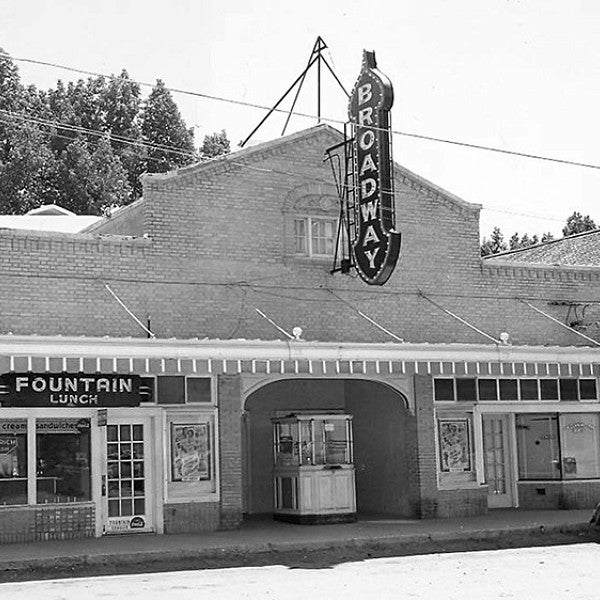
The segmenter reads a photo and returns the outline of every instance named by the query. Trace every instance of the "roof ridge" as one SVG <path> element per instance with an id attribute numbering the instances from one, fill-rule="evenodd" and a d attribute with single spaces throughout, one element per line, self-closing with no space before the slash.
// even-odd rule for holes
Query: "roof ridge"
<path id="1" fill-rule="evenodd" d="M 298 131 L 286 136 L 283 136 L 232 152 L 209 159 L 209 160 L 197 162 L 175 170 L 164 173 L 145 173 L 140 176 L 142 183 L 153 183 L 158 184 L 170 181 L 178 177 L 195 173 L 202 170 L 220 166 L 225 163 L 229 163 L 255 156 L 260 157 L 262 153 L 270 151 L 278 147 L 283 146 L 310 136 L 319 131 L 327 131 L 336 135 L 342 136 L 342 133 L 327 123 L 322 123 L 315 126 Z"/>
<path id="2" fill-rule="evenodd" d="M 512 249 L 501 252 L 488 255 L 482 257 L 483 260 L 517 254 L 532 250 L 532 249 L 553 244 L 561 243 L 565 241 L 600 233 L 600 228 L 590 230 L 555 239 L 548 240 L 534 244 L 525 247 Z"/>

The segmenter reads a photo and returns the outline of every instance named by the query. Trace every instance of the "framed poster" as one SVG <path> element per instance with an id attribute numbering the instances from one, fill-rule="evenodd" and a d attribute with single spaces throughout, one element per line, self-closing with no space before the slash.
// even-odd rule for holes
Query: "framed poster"
<path id="1" fill-rule="evenodd" d="M 209 422 L 192 424 L 171 424 L 171 480 L 175 482 L 190 482 L 207 480 L 211 479 L 210 432 Z"/>
<path id="2" fill-rule="evenodd" d="M 439 440 L 441 472 L 458 472 L 471 471 L 471 455 L 470 444 L 469 423 L 468 419 L 438 420 L 439 432 Z"/>

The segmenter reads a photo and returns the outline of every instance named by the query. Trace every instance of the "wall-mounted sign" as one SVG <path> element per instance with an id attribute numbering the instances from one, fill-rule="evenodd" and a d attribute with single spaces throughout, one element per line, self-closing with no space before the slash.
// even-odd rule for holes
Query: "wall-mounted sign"
<path id="1" fill-rule="evenodd" d="M 139 375 L 97 374 L 44 373 L 8 373 L 0 376 L 0 401 L 2 406 L 19 407 L 42 407 L 85 408 L 139 406 L 140 401 L 140 379 Z"/>
<path id="2" fill-rule="evenodd" d="M 355 224 L 353 246 L 356 268 L 361 278 L 369 284 L 382 285 L 390 278 L 400 253 L 401 236 L 395 229 L 395 208 L 393 184 L 393 166 L 391 152 L 391 125 L 389 112 L 393 103 L 393 88 L 388 78 L 377 69 L 374 52 L 364 51 L 362 69 L 350 97 L 349 108 L 349 118 L 353 125 L 354 133 L 353 146 L 354 150 Z"/>

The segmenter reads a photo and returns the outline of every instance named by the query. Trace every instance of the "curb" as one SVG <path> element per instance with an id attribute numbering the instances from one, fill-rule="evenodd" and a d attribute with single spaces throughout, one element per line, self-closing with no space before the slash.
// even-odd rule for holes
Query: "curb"
<path id="1" fill-rule="evenodd" d="M 369 557 L 386 556 L 413 550 L 414 554 L 445 551 L 444 547 L 429 549 L 429 544 L 480 543 L 490 542 L 495 545 L 509 541 L 514 544 L 515 536 L 524 538 L 525 545 L 532 537 L 541 539 L 549 535 L 574 535 L 592 532 L 589 522 L 572 524 L 523 526 L 510 529 L 496 529 L 393 535 L 337 540 L 315 541 L 309 543 L 287 542 L 266 542 L 235 544 L 197 548 L 139 551 L 112 554 L 108 553 L 99 554 L 69 555 L 33 558 L 16 561 L 10 560 L 0 561 L 0 572 L 13 575 L 32 573 L 40 576 L 45 573 L 55 573 L 77 575 L 77 571 L 95 570 L 107 572 L 112 568 L 122 572 L 143 566 L 147 567 L 161 563 L 175 566 L 179 563 L 184 568 L 194 568 L 188 563 L 205 562 L 211 568 L 241 566 L 279 562 L 292 554 L 324 553 L 330 551 L 364 554 Z"/>

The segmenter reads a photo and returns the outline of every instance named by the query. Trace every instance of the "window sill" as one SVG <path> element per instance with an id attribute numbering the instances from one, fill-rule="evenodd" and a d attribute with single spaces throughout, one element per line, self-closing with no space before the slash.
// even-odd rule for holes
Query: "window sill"
<path id="1" fill-rule="evenodd" d="M 476 481 L 470 481 L 466 482 L 440 483 L 438 483 L 438 491 L 450 491 L 467 489 L 471 489 L 488 488 L 488 484 L 483 483 L 479 483 Z"/>

